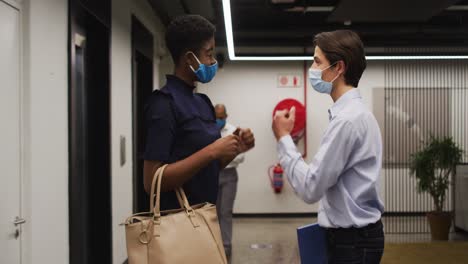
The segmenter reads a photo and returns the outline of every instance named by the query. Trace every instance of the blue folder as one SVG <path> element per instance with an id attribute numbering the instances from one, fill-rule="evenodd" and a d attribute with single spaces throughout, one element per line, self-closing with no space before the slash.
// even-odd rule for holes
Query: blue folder
<path id="1" fill-rule="evenodd" d="M 299 247 L 300 258 L 302 264 L 327 264 L 327 247 L 326 230 L 316 223 L 297 228 L 298 241 Z"/>

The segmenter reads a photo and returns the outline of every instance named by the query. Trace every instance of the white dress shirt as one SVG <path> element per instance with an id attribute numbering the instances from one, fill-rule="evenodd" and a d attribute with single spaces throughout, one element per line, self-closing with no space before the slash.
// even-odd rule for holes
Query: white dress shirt
<path id="1" fill-rule="evenodd" d="M 378 221 L 384 210 L 383 204 L 378 194 L 378 183 L 382 162 L 382 142 L 380 130 L 376 119 L 363 103 L 362 99 L 358 90 L 354 88 L 341 96 L 329 110 L 330 123 L 322 139 L 320 147 L 311 164 L 307 164 L 302 158 L 290 136 L 285 136 L 280 139 L 277 146 L 280 164 L 284 169 L 290 183 L 299 197 L 307 203 L 314 203 L 320 200 L 318 216 L 318 222 L 321 227 L 332 228 L 362 227 Z"/>

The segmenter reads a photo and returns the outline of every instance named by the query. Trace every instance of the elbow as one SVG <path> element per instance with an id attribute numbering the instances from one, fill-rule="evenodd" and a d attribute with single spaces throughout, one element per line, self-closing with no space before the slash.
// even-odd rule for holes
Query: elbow
<path id="1" fill-rule="evenodd" d="M 313 204 L 319 201 L 321 199 L 317 199 L 314 197 L 304 197 L 302 198 L 305 203 L 309 204 Z"/>
<path id="2" fill-rule="evenodd" d="M 289 177 L 289 181 L 295 192 L 298 197 L 308 204 L 313 204 L 319 201 L 321 198 L 323 194 L 317 187 L 315 181 L 308 180 L 302 181 L 303 180 L 297 181 L 298 180 L 295 181 L 290 178 Z"/>
<path id="3" fill-rule="evenodd" d="M 309 191 L 311 192 L 307 192 L 302 195 L 301 198 L 304 202 L 308 204 L 312 204 L 316 203 L 320 200 L 322 195 L 319 194 L 315 191 Z"/>
<path id="4" fill-rule="evenodd" d="M 306 203 L 309 204 L 313 204 L 317 202 L 321 199 L 321 196 L 317 194 L 316 194 L 315 190 L 310 190 L 306 188 L 302 188 L 298 189 L 299 188 L 294 188 L 296 186 L 292 186 L 297 196 Z"/>

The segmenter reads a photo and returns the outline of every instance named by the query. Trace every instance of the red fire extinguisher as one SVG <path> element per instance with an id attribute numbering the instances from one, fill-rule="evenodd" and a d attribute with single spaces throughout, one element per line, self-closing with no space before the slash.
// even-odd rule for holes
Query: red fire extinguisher
<path id="1" fill-rule="evenodd" d="M 270 167 L 269 174 L 269 176 L 272 188 L 273 188 L 275 193 L 281 193 L 283 186 L 283 170 L 279 163 L 274 166 Z"/>

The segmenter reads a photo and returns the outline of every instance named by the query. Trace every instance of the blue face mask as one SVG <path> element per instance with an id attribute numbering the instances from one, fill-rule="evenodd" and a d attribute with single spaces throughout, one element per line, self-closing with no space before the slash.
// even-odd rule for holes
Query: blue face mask
<path id="1" fill-rule="evenodd" d="M 309 80 L 312 86 L 317 92 L 322 93 L 330 94 L 332 90 L 333 86 L 332 85 L 333 81 L 337 79 L 339 75 L 339 73 L 331 82 L 327 82 L 322 79 L 322 75 L 323 71 L 324 71 L 336 64 L 336 62 L 328 67 L 322 70 L 320 69 L 309 69 Z"/>
<path id="2" fill-rule="evenodd" d="M 197 57 L 193 52 L 188 52 L 193 55 L 199 64 L 199 67 L 196 71 L 190 64 L 190 67 L 197 77 L 198 80 L 203 83 L 207 83 L 211 81 L 213 79 L 216 74 L 218 68 L 218 64 L 217 61 L 212 65 L 206 65 L 201 63 Z"/>
<path id="3" fill-rule="evenodd" d="M 216 119 L 216 124 L 220 130 L 221 129 L 224 128 L 226 124 L 226 120 L 224 119 Z"/>

